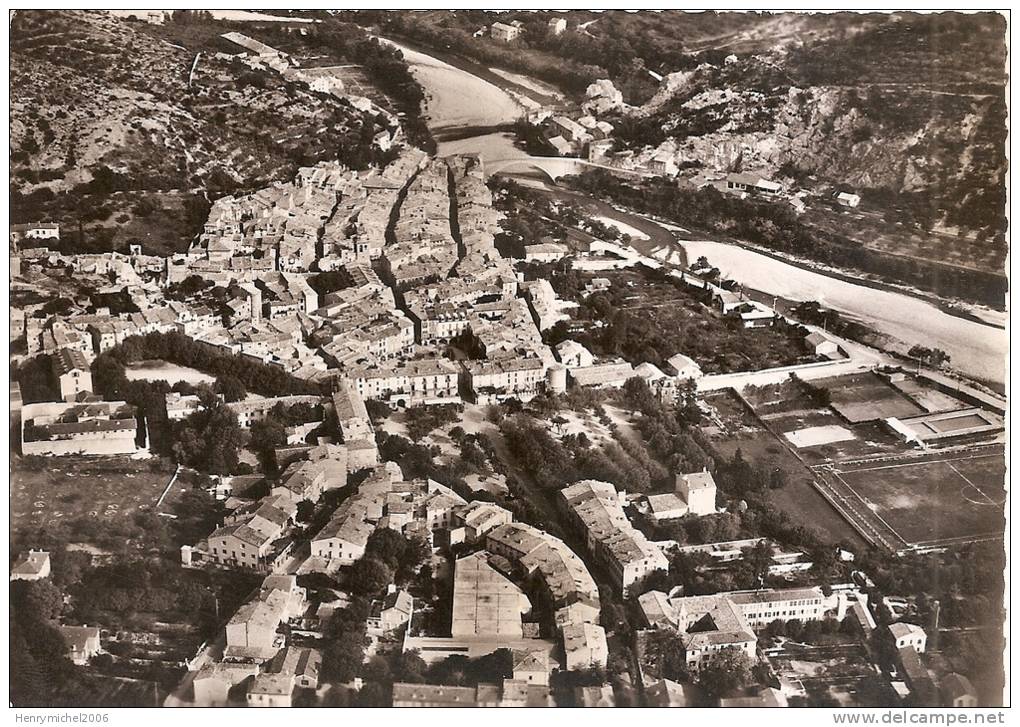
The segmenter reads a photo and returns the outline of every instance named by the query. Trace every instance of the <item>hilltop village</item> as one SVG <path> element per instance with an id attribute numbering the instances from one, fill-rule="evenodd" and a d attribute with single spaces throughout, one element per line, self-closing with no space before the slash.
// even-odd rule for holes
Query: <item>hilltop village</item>
<path id="1" fill-rule="evenodd" d="M 705 257 L 687 261 L 675 236 L 669 248 L 650 253 L 638 230 L 490 174 L 480 154 L 434 154 L 410 143 L 394 113 L 371 140 L 387 157 L 360 170 L 335 160 L 300 166 L 291 179 L 213 199 L 200 232 L 181 251 L 155 256 L 134 245 L 126 251 L 76 254 L 60 244 L 75 233 L 45 219 L 11 227 L 12 598 L 21 630 L 14 659 L 28 675 L 46 671 L 49 684 L 18 683 L 26 702 L 97 700 L 139 706 L 925 706 L 994 706 L 1001 633 L 1004 399 L 947 369 L 944 352 L 923 348 L 907 356 L 874 348 L 857 325 L 811 301 L 780 301 L 730 280 Z M 327 74 L 294 67 L 286 54 L 245 34 L 228 33 L 253 73 L 283 74 L 337 97 L 355 96 Z M 775 193 L 757 177 L 734 175 L 741 197 Z"/>

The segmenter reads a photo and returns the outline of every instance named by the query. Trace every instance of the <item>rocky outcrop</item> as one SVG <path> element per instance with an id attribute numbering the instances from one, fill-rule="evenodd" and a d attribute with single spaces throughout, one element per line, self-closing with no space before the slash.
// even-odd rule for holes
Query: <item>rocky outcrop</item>
<path id="1" fill-rule="evenodd" d="M 703 65 L 693 71 L 668 75 L 653 100 L 630 115 L 660 122 L 667 138 L 658 146 L 635 151 L 638 160 L 663 152 L 671 153 L 678 165 L 697 163 L 707 171 L 727 172 L 740 165 L 776 175 L 786 164 L 826 180 L 858 188 L 885 188 L 900 192 L 936 191 L 939 196 L 959 197 L 967 194 L 966 186 L 982 180 L 993 187 L 1001 185 L 1005 164 L 1000 138 L 989 131 L 1004 127 L 1005 103 L 991 96 L 934 91 L 925 87 L 885 87 L 878 85 L 853 88 L 828 86 L 764 88 L 764 84 L 742 88 L 739 79 L 748 77 L 747 63 L 765 63 L 764 59 L 743 60 L 741 75 L 734 74 L 732 62 L 721 68 Z"/>

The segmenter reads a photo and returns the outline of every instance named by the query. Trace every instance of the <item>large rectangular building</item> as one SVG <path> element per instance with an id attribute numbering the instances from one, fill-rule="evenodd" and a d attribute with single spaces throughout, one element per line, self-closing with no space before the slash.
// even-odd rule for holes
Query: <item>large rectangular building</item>
<path id="1" fill-rule="evenodd" d="M 623 591 L 638 580 L 657 570 L 668 570 L 669 562 L 660 549 L 649 541 L 642 533 L 633 527 L 622 508 L 617 491 L 612 484 L 586 479 L 564 489 L 560 493 L 561 500 L 575 524 L 585 536 L 588 549 L 613 575 L 618 587 Z"/>
<path id="2" fill-rule="evenodd" d="M 22 453 L 26 455 L 103 455 L 132 454 L 139 450 L 137 439 L 140 424 L 135 408 L 122 401 L 88 401 L 72 404 L 63 401 L 29 404 L 22 407 Z"/>
<path id="3" fill-rule="evenodd" d="M 452 633 L 453 637 L 468 636 L 502 637 L 518 640 L 523 638 L 522 616 L 531 610 L 531 603 L 519 587 L 490 565 L 488 554 L 483 552 L 466 556 L 456 561 L 454 575 Z"/>

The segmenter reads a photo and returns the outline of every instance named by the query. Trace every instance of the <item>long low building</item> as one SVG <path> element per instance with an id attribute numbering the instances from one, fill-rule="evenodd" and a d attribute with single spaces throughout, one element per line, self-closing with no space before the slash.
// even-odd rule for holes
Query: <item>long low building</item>
<path id="1" fill-rule="evenodd" d="M 618 587 L 623 591 L 638 580 L 657 570 L 668 570 L 669 562 L 661 550 L 632 525 L 623 510 L 618 493 L 612 484 L 586 479 L 561 490 L 560 499 L 576 526 L 585 537 L 588 549 L 613 575 Z"/>
<path id="2" fill-rule="evenodd" d="M 470 361 L 462 362 L 462 380 L 469 397 L 477 404 L 497 403 L 513 397 L 521 401 L 528 401 L 538 393 L 545 382 L 546 366 L 540 358 L 527 356 L 481 361 Z"/>
<path id="3" fill-rule="evenodd" d="M 411 360 L 401 364 L 351 368 L 347 373 L 358 393 L 365 398 L 385 400 L 401 406 L 459 401 L 458 388 L 459 370 L 455 364 L 444 358 Z"/>
<path id="4" fill-rule="evenodd" d="M 518 680 L 505 679 L 499 684 L 479 684 L 475 687 L 461 687 L 441 685 L 396 683 L 393 686 L 392 706 L 399 707 L 553 707 L 549 686 L 531 684 Z"/>
<path id="5" fill-rule="evenodd" d="M 774 622 L 821 620 L 830 615 L 842 620 L 848 603 L 844 594 L 825 596 L 820 587 L 807 588 L 769 589 L 721 593 L 713 595 L 683 597 L 658 591 L 651 591 L 641 595 L 638 602 L 647 624 L 652 627 L 675 628 L 684 647 L 688 668 L 697 669 L 703 660 L 724 649 L 737 648 L 754 659 L 757 640 L 754 631 Z"/>
<path id="6" fill-rule="evenodd" d="M 63 402 L 46 402 L 24 405 L 21 412 L 22 453 L 26 455 L 103 455 L 132 454 L 140 450 L 137 441 L 140 427 L 144 432 L 144 424 L 140 422 L 136 409 L 123 401 L 99 401 L 87 396 L 85 401 L 73 403 Z"/>
<path id="7" fill-rule="evenodd" d="M 630 363 L 621 360 L 593 364 L 588 366 L 569 368 L 569 377 L 573 385 L 588 388 L 622 387 L 628 380 L 636 375 L 634 368 Z"/>
<path id="8" fill-rule="evenodd" d="M 891 417 L 886 420 L 888 426 L 906 441 L 924 448 L 932 446 L 942 446 L 964 440 L 986 438 L 1004 431 L 1004 423 L 1000 416 L 975 407 L 955 411 L 936 413 L 904 418 Z"/>

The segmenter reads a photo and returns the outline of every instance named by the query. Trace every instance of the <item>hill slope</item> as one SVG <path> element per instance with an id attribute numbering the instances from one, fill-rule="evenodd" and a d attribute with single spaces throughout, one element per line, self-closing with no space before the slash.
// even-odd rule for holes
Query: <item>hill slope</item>
<path id="1" fill-rule="evenodd" d="M 137 241 L 154 253 L 184 248 L 205 216 L 207 197 L 292 177 L 295 167 L 338 156 L 339 150 L 358 146 L 383 127 L 374 114 L 355 109 L 343 99 L 314 92 L 269 70 L 255 72 L 230 55 L 241 50 L 218 37 L 236 26 L 199 19 L 183 28 L 157 28 L 91 11 L 19 11 L 11 22 L 11 80 L 12 214 L 15 221 L 53 219 L 60 222 L 76 249 L 116 249 Z M 178 35 L 195 43 L 177 44 Z M 243 25 L 243 31 L 257 35 L 257 30 Z"/>

